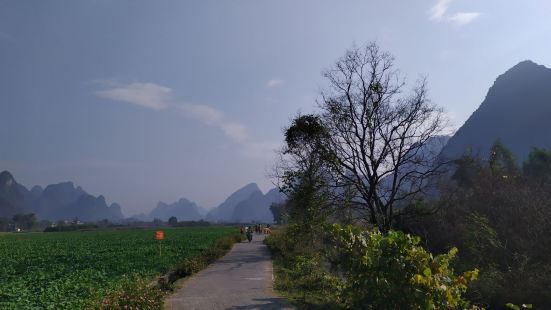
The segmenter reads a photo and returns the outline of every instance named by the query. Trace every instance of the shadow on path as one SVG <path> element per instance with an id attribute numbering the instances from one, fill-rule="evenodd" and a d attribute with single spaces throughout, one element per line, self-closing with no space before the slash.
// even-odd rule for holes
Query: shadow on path
<path id="1" fill-rule="evenodd" d="M 239 310 L 258 309 L 262 310 L 281 309 L 282 305 L 285 305 L 286 301 L 284 299 L 280 298 L 263 298 L 259 299 L 254 299 L 255 302 L 259 302 L 256 304 L 245 306 L 239 306 L 227 308 L 229 310 Z"/>

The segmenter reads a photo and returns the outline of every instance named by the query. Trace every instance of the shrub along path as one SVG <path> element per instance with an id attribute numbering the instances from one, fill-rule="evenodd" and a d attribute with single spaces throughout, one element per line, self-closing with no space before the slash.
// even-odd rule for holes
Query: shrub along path
<path id="1" fill-rule="evenodd" d="M 236 244 L 228 254 L 211 265 L 207 268 L 188 279 L 184 279 L 181 287 L 166 299 L 164 308 L 169 310 L 184 309 L 293 309 L 283 299 L 276 295 L 272 287 L 273 281 L 272 263 L 269 251 L 263 243 L 264 235 L 254 235 L 252 243 L 246 241 Z"/>

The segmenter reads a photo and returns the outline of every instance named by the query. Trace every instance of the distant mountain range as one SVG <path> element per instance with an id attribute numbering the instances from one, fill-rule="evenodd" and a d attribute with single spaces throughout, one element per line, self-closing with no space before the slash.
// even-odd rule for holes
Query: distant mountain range
<path id="1" fill-rule="evenodd" d="M 147 221 L 151 221 L 155 219 L 168 220 L 171 216 L 175 216 L 179 221 L 190 221 L 205 220 L 211 222 L 229 223 L 250 222 L 258 222 L 269 223 L 273 222 L 273 217 L 269 208 L 272 203 L 284 202 L 285 198 L 277 189 L 273 189 L 263 194 L 256 183 L 250 183 L 234 192 L 223 202 L 218 206 L 208 212 L 203 208 L 199 206 L 195 203 L 183 198 L 178 201 L 171 204 L 160 202 L 157 205 L 149 214 L 140 214 L 132 216 L 129 220 Z"/>
<path id="2" fill-rule="evenodd" d="M 196 221 L 205 219 L 212 222 L 272 222 L 273 218 L 269 208 L 273 202 L 284 202 L 284 195 L 274 188 L 264 195 L 255 183 L 248 184 L 231 195 L 221 204 L 209 212 L 188 199 L 182 198 L 176 202 L 168 204 L 160 201 L 153 210 L 147 214 L 139 214 L 125 219 L 121 211 L 120 204 L 114 203 L 108 206 L 103 196 L 92 196 L 80 187 L 75 187 L 72 181 L 49 185 L 45 189 L 37 185 L 30 190 L 17 182 L 10 172 L 5 171 L 0 174 L 0 218 L 11 219 L 15 214 L 30 213 L 35 213 L 39 219 L 53 220 L 52 221 L 78 219 L 82 221 L 96 221 L 107 219 L 113 222 L 119 222 L 124 220 L 147 221 L 158 219 L 165 221 L 174 216 L 180 221 Z"/>
<path id="3" fill-rule="evenodd" d="M 33 187 L 30 191 L 22 185 L 17 183 L 13 176 L 7 171 L 3 171 L 0 175 L 0 218 L 10 218 L 14 215 L 20 213 L 35 213 L 39 219 L 45 219 L 53 221 L 78 218 L 83 221 L 96 221 L 106 219 L 113 221 L 119 221 L 124 218 L 120 205 L 114 203 L 108 206 L 103 196 L 96 197 L 87 193 L 80 187 L 75 187 L 72 182 L 66 182 L 49 185 L 44 189 L 39 186 Z"/>
<path id="4" fill-rule="evenodd" d="M 498 77 L 490 89 L 480 106 L 459 129 L 442 150 L 441 156 L 450 159 L 457 158 L 469 152 L 487 159 L 490 147 L 498 138 L 508 148 L 510 149 L 519 161 L 525 160 L 532 147 L 542 147 L 551 150 L 551 69 L 530 61 L 522 61 Z"/>

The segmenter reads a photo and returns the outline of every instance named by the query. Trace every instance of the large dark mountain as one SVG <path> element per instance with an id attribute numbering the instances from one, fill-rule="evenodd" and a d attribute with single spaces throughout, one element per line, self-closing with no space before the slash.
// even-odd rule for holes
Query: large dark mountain
<path id="1" fill-rule="evenodd" d="M 83 221 L 96 221 L 106 219 L 114 221 L 118 221 L 124 219 L 119 205 L 115 203 L 108 207 L 104 197 L 102 196 L 95 197 L 86 193 L 79 196 L 75 201 L 55 210 L 46 217 L 52 219 L 60 218 L 77 218 Z"/>
<path id="2" fill-rule="evenodd" d="M 14 215 L 18 213 L 25 213 L 25 203 L 23 193 L 21 193 L 21 187 L 15 180 L 11 174 L 7 171 L 3 171 L 0 175 L 0 218 L 10 218 Z"/>
<path id="3" fill-rule="evenodd" d="M 492 144 L 498 139 L 515 154 L 516 158 L 521 161 L 526 159 L 531 147 L 543 147 L 551 150 L 550 120 L 551 116 L 551 69 L 530 61 L 523 61 L 510 69 L 498 77 L 488 92 L 485 99 L 480 106 L 448 142 L 442 152 L 442 156 L 448 159 L 456 158 L 466 153 L 470 153 L 486 158 Z"/>
<path id="4" fill-rule="evenodd" d="M 78 200 L 80 196 L 87 194 L 83 189 L 79 187 L 75 188 L 73 182 L 63 182 L 56 184 L 48 185 L 41 193 L 41 195 L 35 195 L 31 196 L 26 200 L 30 201 L 30 206 L 37 214 L 39 218 L 52 219 L 59 219 L 64 218 L 64 213 L 62 209 L 67 209 L 68 206 Z M 66 218 L 74 218 L 74 216 Z"/>
<path id="5" fill-rule="evenodd" d="M 38 186 L 33 187 L 30 191 L 23 186 L 17 183 L 13 177 L 9 172 L 5 171 L 0 174 L 0 217 L 7 218 L 11 218 L 14 214 L 30 212 L 34 213 L 41 219 L 46 219 L 55 221 L 65 219 L 72 219 L 77 218 L 84 221 L 93 221 L 105 219 L 116 221 L 123 219 L 123 215 L 118 204 L 107 205 L 103 196 L 95 197 L 87 193 L 80 187 L 76 187 L 70 182 L 66 182 L 50 185 L 43 189 Z"/>
<path id="6" fill-rule="evenodd" d="M 213 222 L 220 221 L 225 221 L 227 222 L 232 220 L 232 217 L 235 207 L 241 202 L 248 199 L 252 194 L 256 192 L 260 192 L 259 186 L 255 183 L 250 183 L 243 187 L 238 190 L 232 194 L 221 204 L 217 207 L 211 210 L 207 215 L 206 219 Z"/>
<path id="7" fill-rule="evenodd" d="M 197 204 L 186 199 L 183 198 L 178 201 L 171 204 L 167 204 L 163 202 L 159 202 L 154 210 L 150 213 L 148 218 L 151 219 L 157 218 L 165 221 L 172 216 L 174 216 L 180 221 L 197 221 L 203 219 L 204 212 L 201 207 L 197 206 Z"/>
<path id="8" fill-rule="evenodd" d="M 270 210 L 271 203 L 279 203 L 285 201 L 285 196 L 276 189 L 272 189 L 264 195 L 260 190 L 253 192 L 249 198 L 237 204 L 232 215 L 231 220 L 233 222 L 258 222 L 269 223 L 273 222 L 273 216 Z"/>

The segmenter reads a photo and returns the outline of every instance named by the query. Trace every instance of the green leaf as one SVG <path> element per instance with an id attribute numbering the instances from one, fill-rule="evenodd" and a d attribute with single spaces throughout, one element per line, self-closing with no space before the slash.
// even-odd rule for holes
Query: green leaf
<path id="1" fill-rule="evenodd" d="M 427 269 L 426 267 L 423 271 L 423 274 L 428 277 L 430 277 L 432 274 L 431 269 L 427 267 Z"/>
<path id="2" fill-rule="evenodd" d="M 519 309 L 521 308 L 511 303 L 507 303 L 505 306 L 509 309 L 517 310 L 521 310 Z"/>

